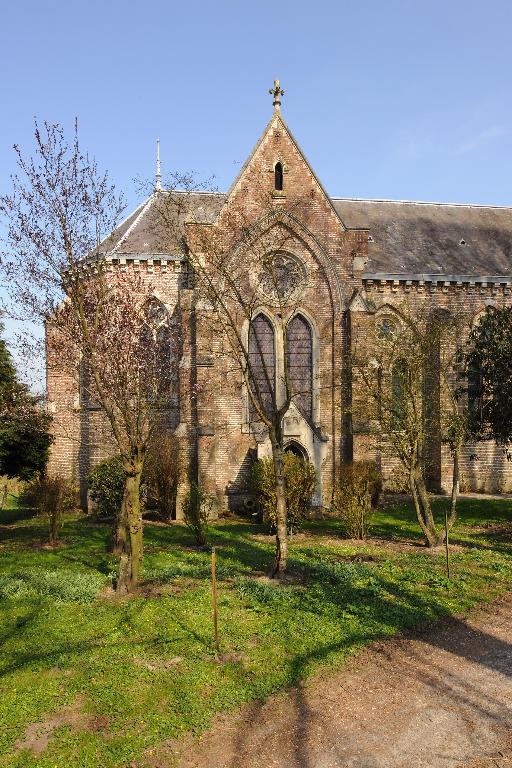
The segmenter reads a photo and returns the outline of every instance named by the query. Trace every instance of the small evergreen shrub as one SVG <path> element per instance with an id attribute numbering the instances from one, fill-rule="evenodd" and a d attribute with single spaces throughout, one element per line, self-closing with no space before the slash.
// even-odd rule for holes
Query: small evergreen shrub
<path id="1" fill-rule="evenodd" d="M 47 519 L 48 527 L 48 535 L 49 543 L 52 547 L 58 543 L 58 536 L 62 523 L 63 516 L 75 510 L 78 505 L 78 497 L 77 490 L 69 480 L 59 475 L 44 477 L 29 482 L 20 498 L 20 506 L 35 507 L 41 516 Z"/>
<path id="2" fill-rule="evenodd" d="M 284 476 L 288 531 L 290 533 L 299 529 L 309 513 L 311 505 L 311 500 L 316 484 L 316 472 L 313 465 L 290 452 L 284 452 Z M 277 519 L 275 481 L 273 458 L 268 457 L 259 460 L 253 465 L 251 477 L 253 489 L 257 496 L 259 504 L 263 514 L 263 521 L 272 531 L 276 531 Z"/>
<path id="3" fill-rule="evenodd" d="M 211 495 L 207 493 L 205 489 L 195 483 L 192 483 L 189 490 L 186 495 L 183 504 L 183 511 L 185 523 L 192 533 L 198 546 L 205 546 L 207 542 L 208 523 L 213 504 L 213 499 Z"/>
<path id="4" fill-rule="evenodd" d="M 98 517 L 109 518 L 117 518 L 119 514 L 123 498 L 125 475 L 122 464 L 121 457 L 117 455 L 101 462 L 93 468 L 88 477 L 88 487 L 91 498 L 96 506 L 95 512 Z"/>
<path id="5" fill-rule="evenodd" d="M 341 521 L 345 533 L 349 538 L 364 539 L 367 537 L 369 521 L 373 508 L 378 502 L 381 486 L 381 480 L 373 462 L 355 462 L 350 464 L 342 465 L 339 469 L 333 496 L 332 515 Z"/>

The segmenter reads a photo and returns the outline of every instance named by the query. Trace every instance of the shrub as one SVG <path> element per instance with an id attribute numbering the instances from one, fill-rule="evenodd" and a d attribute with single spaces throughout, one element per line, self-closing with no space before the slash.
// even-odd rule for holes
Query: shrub
<path id="1" fill-rule="evenodd" d="M 377 504 L 380 493 L 381 485 L 380 477 L 373 463 L 369 462 L 356 462 L 339 467 L 338 476 L 334 490 L 332 509 L 333 515 L 340 520 L 347 536 L 358 539 L 366 538 L 370 516 L 373 508 Z"/>
<path id="2" fill-rule="evenodd" d="M 398 494 L 410 494 L 409 474 L 403 465 L 396 465 L 387 476 L 385 480 L 385 488 L 387 492 Z"/>
<path id="3" fill-rule="evenodd" d="M 187 526 L 193 534 L 197 544 L 204 547 L 207 543 L 207 532 L 210 513 L 213 505 L 213 498 L 200 486 L 193 482 L 184 499 L 183 506 L 184 519 Z"/>
<path id="4" fill-rule="evenodd" d="M 316 472 L 313 465 L 290 452 L 285 452 L 284 459 L 284 476 L 288 531 L 298 530 L 310 510 L 311 500 L 316 484 Z M 269 457 L 258 460 L 252 468 L 252 485 L 263 513 L 263 522 L 269 526 L 271 531 L 275 531 L 277 522 L 275 480 L 273 458 Z"/>
<path id="5" fill-rule="evenodd" d="M 117 455 L 103 461 L 93 468 L 88 477 L 88 485 L 90 496 L 96 506 L 96 513 L 99 517 L 116 518 L 118 517 L 121 507 L 124 489 L 125 475 L 122 464 L 121 457 Z"/>
<path id="6" fill-rule="evenodd" d="M 37 508 L 39 514 L 48 520 L 49 545 L 53 546 L 57 544 L 59 530 L 62 524 L 63 515 L 73 511 L 77 506 L 77 490 L 70 481 L 59 475 L 55 475 L 37 479 L 28 484 L 20 499 L 20 504 Z"/>
<path id="7" fill-rule="evenodd" d="M 154 436 L 146 458 L 144 470 L 144 478 L 149 497 L 155 502 L 160 517 L 169 522 L 176 517 L 176 501 L 180 476 L 180 463 L 178 439 L 170 432 L 158 431 Z"/>

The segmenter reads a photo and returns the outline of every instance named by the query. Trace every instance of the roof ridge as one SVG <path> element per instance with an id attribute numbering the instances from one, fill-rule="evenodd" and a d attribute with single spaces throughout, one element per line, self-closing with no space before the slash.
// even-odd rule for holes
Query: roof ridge
<path id="1" fill-rule="evenodd" d="M 175 194 L 200 195 L 212 195 L 225 196 L 229 193 L 217 190 L 207 191 L 200 190 L 196 190 L 166 189 L 162 189 L 158 192 L 162 193 Z"/>
<path id="2" fill-rule="evenodd" d="M 138 204 L 135 208 L 118 223 L 113 230 L 100 241 L 100 246 L 109 241 L 112 237 L 116 231 L 120 230 L 123 226 L 132 216 L 136 215 L 139 210 L 143 208 L 147 201 L 142 201 L 144 202 Z"/>
<path id="3" fill-rule="evenodd" d="M 458 203 L 438 201 L 413 200 L 407 199 L 381 198 L 368 198 L 344 196 L 331 196 L 326 191 L 326 196 L 333 201 L 359 202 L 378 203 L 398 203 L 412 205 L 439 206 L 448 207 L 476 208 L 506 210 L 512 210 L 512 205 L 506 205 L 470 203 Z M 230 192 L 217 190 L 208 191 L 192 190 L 194 191 L 175 189 L 177 190 L 163 189 L 160 192 L 202 196 L 211 196 L 226 197 Z M 132 212 L 124 221 L 126 221 L 134 213 Z"/>
<path id="4" fill-rule="evenodd" d="M 115 245 L 111 251 L 111 253 L 116 253 L 117 251 L 126 240 L 136 227 L 144 216 L 147 211 L 150 207 L 153 201 L 154 195 L 152 193 L 144 204 L 142 204 L 142 209 L 128 228 L 124 234 Z"/>
<path id="5" fill-rule="evenodd" d="M 429 201 L 397 199 L 375 198 L 341 197 L 334 196 L 330 198 L 334 201 L 359 202 L 378 203 L 398 203 L 411 205 L 432 206 L 452 207 L 471 208 L 496 209 L 501 210 L 512 210 L 512 205 L 475 204 L 473 203 L 457 203 Z"/>

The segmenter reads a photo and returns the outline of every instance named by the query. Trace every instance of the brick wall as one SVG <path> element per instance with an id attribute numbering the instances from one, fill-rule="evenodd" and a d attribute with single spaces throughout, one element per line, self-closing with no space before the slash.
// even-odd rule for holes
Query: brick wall
<path id="1" fill-rule="evenodd" d="M 448 310 L 455 314 L 465 314 L 470 322 L 480 314 L 491 301 L 496 307 L 512 302 L 508 289 L 489 286 L 478 286 L 468 287 L 453 285 L 426 286 L 414 281 L 408 286 L 405 280 L 400 283 L 393 281 L 364 281 L 364 296 L 371 308 L 368 312 L 361 304 L 351 313 L 351 323 L 359 338 L 375 339 L 375 323 L 380 314 L 389 310 L 406 308 L 408 314 L 425 316 L 425 310 L 439 308 Z M 508 462 L 504 451 L 492 442 L 472 443 L 464 447 L 460 464 L 463 488 L 468 491 L 503 492 L 512 490 L 512 462 Z M 451 487 L 453 462 L 448 447 L 441 444 L 439 431 L 431 438 L 432 454 L 429 458 L 430 462 L 432 488 L 449 492 Z M 375 441 L 368 434 L 368 423 L 354 425 L 354 458 L 362 461 L 370 453 L 381 466 L 385 477 L 389 477 L 399 464 L 385 449 L 380 452 L 376 450 Z M 464 339 L 456 338 L 444 342 L 452 353 L 457 345 L 464 350 Z M 360 402 L 358 412 L 364 412 L 364 406 Z"/>
<path id="2" fill-rule="evenodd" d="M 335 467 L 342 461 L 374 457 L 388 476 L 397 462 L 384 453 L 379 455 L 364 423 L 351 425 L 350 406 L 353 392 L 356 399 L 361 392 L 351 375 L 349 354 L 354 330 L 360 335 L 374 333 L 375 312 L 384 306 L 399 307 L 405 300 L 414 312 L 436 306 L 478 314 L 489 299 L 499 304 L 511 300 L 501 289 L 441 285 L 433 287 L 414 283 L 364 280 L 361 270 L 368 254 L 368 231 L 345 229 L 315 176 L 277 114 L 232 189 L 231 194 L 212 229 L 221 236 L 230 229 L 234 211 L 243 212 L 244 226 L 254 225 L 257 237 L 286 241 L 286 249 L 302 260 L 308 274 L 307 288 L 294 308 L 311 320 L 317 340 L 317 427 L 324 439 L 319 454 L 324 504 L 329 502 Z M 250 465 L 261 446 L 247 427 L 241 374 L 225 354 L 221 337 L 212 333 L 213 314 L 195 291 L 180 280 L 179 265 L 169 269 L 156 259 L 150 266 L 127 259 L 116 267 L 141 269 L 160 300 L 180 318 L 182 343 L 179 371 L 179 403 L 164 416 L 171 427 L 177 429 L 185 472 L 179 494 L 181 499 L 190 480 L 196 477 L 217 497 L 219 508 L 242 502 Z M 56 440 L 51 452 L 50 469 L 79 478 L 84 499 L 86 492 L 86 477 L 92 466 L 116 449 L 103 414 L 80 403 L 76 379 L 58 372 L 48 360 L 48 398 L 55 420 Z M 466 489 L 503 490 L 512 488 L 512 467 L 494 445 L 483 444 L 465 449 L 462 470 Z M 447 488 L 451 470 L 449 453 L 438 444 L 431 464 L 441 486 Z M 280 160 L 284 169 L 284 192 L 273 196 L 274 166 Z M 269 211 L 269 200 L 276 216 L 271 227 L 258 229 L 258 224 Z M 203 234 L 202 225 L 188 224 L 187 235 L 192 242 Z M 275 319 L 276 309 L 263 303 L 263 308 Z"/>

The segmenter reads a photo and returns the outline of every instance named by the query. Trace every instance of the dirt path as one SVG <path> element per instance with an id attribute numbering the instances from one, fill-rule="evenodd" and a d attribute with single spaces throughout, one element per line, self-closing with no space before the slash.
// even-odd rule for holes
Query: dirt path
<path id="1" fill-rule="evenodd" d="M 376 644 L 350 662 L 339 673 L 319 675 L 305 685 L 269 699 L 246 706 L 237 714 L 218 717 L 212 730 L 199 741 L 189 738 L 177 743 L 165 744 L 138 766 L 157 768 L 177 765 L 181 768 L 469 768 L 512 768 L 512 595 L 508 595 L 474 615 L 470 620 L 450 620 L 428 631 Z"/>

